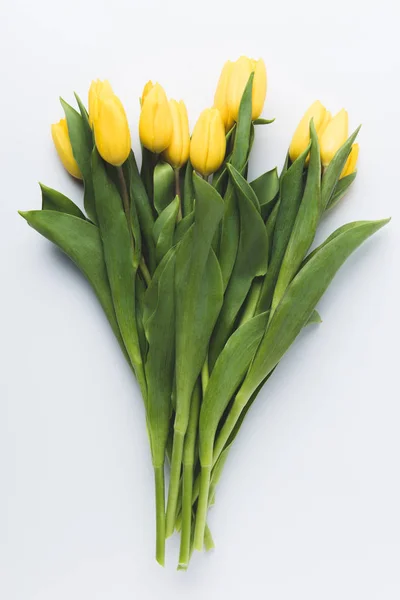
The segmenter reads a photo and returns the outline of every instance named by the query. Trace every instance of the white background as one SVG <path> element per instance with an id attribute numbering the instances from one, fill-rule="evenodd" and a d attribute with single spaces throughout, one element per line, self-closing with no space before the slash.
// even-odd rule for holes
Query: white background
<path id="1" fill-rule="evenodd" d="M 398 0 L 320 2 L 316 0 L 222 1 L 45 0 L 2 0 L 0 32 L 1 79 L 0 144 L 1 161 L 0 240 L 1 247 L 0 552 L 0 597 L 4 600 L 107 600 L 267 598 L 271 600 L 397 600 L 400 596 L 400 462 L 399 325 L 399 163 L 400 61 Z M 347 107 L 352 128 L 363 122 L 358 179 L 343 203 L 323 220 L 317 239 L 321 240 L 340 224 L 353 220 L 393 216 L 392 222 L 363 246 L 344 266 L 318 307 L 324 323 L 309 328 L 297 340 L 249 414 L 226 467 L 210 522 L 218 548 L 210 555 L 195 555 L 188 573 L 176 572 L 177 538 L 168 543 L 168 565 L 164 571 L 154 561 L 153 481 L 141 399 L 133 379 L 90 287 L 64 256 L 25 224 L 15 211 L 40 207 L 38 179 L 80 202 L 81 190 L 63 171 L 52 145 L 49 126 L 63 115 L 57 96 L 72 102 L 74 89 L 85 99 L 91 78 L 108 78 L 126 106 L 137 149 L 138 98 L 147 79 L 160 80 L 171 97 L 186 99 L 192 124 L 203 107 L 210 105 L 221 65 L 241 54 L 265 58 L 270 84 L 264 115 L 277 118 L 273 125 L 258 129 L 251 166 L 252 177 L 282 162 L 293 131 L 305 108 L 317 97 L 333 111 Z"/>

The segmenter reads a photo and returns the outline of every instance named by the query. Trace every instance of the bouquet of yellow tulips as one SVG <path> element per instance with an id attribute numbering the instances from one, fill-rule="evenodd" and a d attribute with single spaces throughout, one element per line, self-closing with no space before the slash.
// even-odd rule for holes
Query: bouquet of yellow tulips
<path id="1" fill-rule="evenodd" d="M 224 65 L 216 90 L 214 105 L 201 113 L 190 137 L 188 115 L 184 102 L 168 99 L 162 86 L 148 81 L 142 93 L 139 133 L 143 153 L 140 172 L 131 145 L 131 136 L 124 107 L 108 81 L 94 81 L 90 86 L 87 109 L 77 95 L 77 110 L 62 100 L 65 118 L 51 127 L 54 143 L 63 165 L 73 177 L 83 180 L 83 210 L 64 195 L 42 184 L 42 209 L 20 213 L 32 227 L 63 250 L 74 262 L 92 285 L 140 388 L 146 412 L 146 422 L 155 477 L 156 559 L 164 565 L 166 538 L 178 530 L 180 537 L 179 569 L 187 569 L 193 551 L 213 548 L 207 517 L 229 450 L 252 403 L 302 329 L 309 324 L 321 322 L 315 307 L 339 268 L 358 246 L 388 221 L 358 221 L 342 226 L 310 252 L 320 220 L 342 198 L 356 177 L 358 129 L 349 136 L 347 111 L 343 110 L 333 117 L 318 100 L 307 110 L 294 133 L 282 172 L 268 170 L 252 182 L 247 179 L 249 159 L 257 127 L 272 122 L 261 117 L 267 90 L 265 62 L 242 57 Z"/>

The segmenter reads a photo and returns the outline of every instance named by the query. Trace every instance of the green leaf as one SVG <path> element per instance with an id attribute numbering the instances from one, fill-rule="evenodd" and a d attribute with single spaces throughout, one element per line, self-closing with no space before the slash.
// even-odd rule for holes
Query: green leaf
<path id="1" fill-rule="evenodd" d="M 39 183 L 42 193 L 42 210 L 51 210 L 72 215 L 85 220 L 86 218 L 78 206 L 67 197 L 59 192 L 41 183 Z"/>
<path id="2" fill-rule="evenodd" d="M 193 176 L 194 170 L 189 160 L 186 166 L 185 173 L 183 191 L 183 216 L 184 218 L 193 212 L 195 196 L 193 182 Z"/>
<path id="3" fill-rule="evenodd" d="M 87 144 L 89 148 L 93 148 L 94 144 L 94 138 L 92 129 L 90 125 L 88 113 L 79 96 L 75 93 L 74 93 L 80 112 L 86 137 Z"/>
<path id="4" fill-rule="evenodd" d="M 97 227 L 82 218 L 52 210 L 35 210 L 37 211 L 20 212 L 21 216 L 37 231 L 60 248 L 76 265 L 90 283 L 101 304 L 116 337 L 129 363 L 129 361 L 117 322 L 104 261 L 102 245 L 99 231 Z"/>
<path id="5" fill-rule="evenodd" d="M 157 269 L 145 296 L 143 320 L 148 346 L 148 350 L 145 367 L 147 386 L 147 403 L 146 412 L 151 444 L 153 463 L 154 467 L 163 466 L 172 408 L 171 402 L 174 374 L 174 352 L 175 320 L 174 285 L 175 259 L 176 249 L 172 249 L 168 254 Z"/>
<path id="6" fill-rule="evenodd" d="M 344 196 L 347 192 L 348 189 L 355 179 L 358 172 L 353 172 L 353 173 L 342 178 L 338 181 L 335 188 L 332 196 L 326 208 L 326 210 L 333 208 Z"/>
<path id="7" fill-rule="evenodd" d="M 153 174 L 155 165 L 157 161 L 157 156 L 143 146 L 141 146 L 142 152 L 142 161 L 140 175 L 142 181 L 149 201 L 153 206 Z"/>
<path id="8" fill-rule="evenodd" d="M 258 208 L 258 201 L 252 189 L 235 168 L 229 165 L 228 169 L 236 191 L 239 206 L 240 224 L 238 252 L 233 270 L 225 293 L 223 306 L 219 315 L 210 346 L 210 366 L 213 366 L 232 331 L 237 317 L 242 306 L 245 301 L 254 278 L 265 274 L 267 270 L 269 244 L 266 229 Z"/>
<path id="9" fill-rule="evenodd" d="M 123 171 L 123 175 L 126 185 L 130 201 L 129 211 L 130 215 L 130 227 L 134 241 L 133 263 L 136 270 L 140 263 L 142 256 L 142 236 L 135 198 L 135 175 L 132 166 L 132 162 L 129 158 L 122 167 Z M 118 187 L 117 182 L 114 181 L 115 185 Z M 122 185 L 120 181 L 118 185 Z"/>
<path id="10" fill-rule="evenodd" d="M 199 424 L 199 443 L 200 459 L 202 467 L 212 466 L 214 441 L 216 432 L 220 421 L 234 393 L 242 381 L 262 339 L 267 322 L 267 313 L 263 313 L 251 319 L 237 329 L 229 339 L 217 360 L 206 389 L 201 408 Z"/>
<path id="11" fill-rule="evenodd" d="M 277 217 L 279 212 L 280 204 L 280 200 L 279 197 L 266 222 L 266 229 L 269 241 L 269 257 L 272 252 L 272 245 Z"/>
<path id="12" fill-rule="evenodd" d="M 165 256 L 172 246 L 174 241 L 174 236 L 180 202 L 179 198 L 177 195 L 174 200 L 163 210 L 154 225 L 153 231 L 153 235 L 156 246 L 156 259 L 159 264 L 164 256 Z"/>
<path id="13" fill-rule="evenodd" d="M 235 263 L 239 240 L 239 213 L 236 198 L 233 187 L 233 185 L 230 181 L 224 198 L 225 204 L 225 211 L 222 224 L 220 243 L 217 244 L 219 250 L 218 255 L 225 289 L 228 283 Z M 233 166 L 241 173 L 247 163 L 250 147 L 250 141 L 252 125 L 251 115 L 252 113 L 252 87 L 254 75 L 252 72 L 243 94 L 240 106 L 238 120 L 236 127 L 233 149 L 229 162 Z"/>
<path id="14" fill-rule="evenodd" d="M 310 158 L 305 189 L 303 196 L 282 262 L 274 292 L 271 310 L 271 317 L 282 298 L 290 282 L 297 272 L 302 262 L 314 239 L 317 228 L 319 222 L 321 205 L 321 172 L 320 149 L 317 134 L 312 120 L 310 126 L 311 149 Z"/>
<path id="15" fill-rule="evenodd" d="M 153 175 L 154 197 L 154 205 L 159 216 L 165 208 L 172 203 L 175 196 L 175 176 L 173 168 L 167 162 L 159 162 L 155 167 Z"/>
<path id="16" fill-rule="evenodd" d="M 89 218 L 93 223 L 97 223 L 91 167 L 91 155 L 93 147 L 93 138 L 88 136 L 87 127 L 82 117 L 78 112 L 62 99 L 60 99 L 62 105 L 65 113 L 73 154 L 81 172 L 84 183 L 84 204 L 85 210 Z"/>
<path id="17" fill-rule="evenodd" d="M 322 198 L 322 210 L 325 210 L 329 204 L 346 162 L 351 150 L 351 148 L 357 136 L 361 126 L 359 126 L 338 151 L 324 172 L 322 180 L 322 188 L 321 192 Z"/>
<path id="18" fill-rule="evenodd" d="M 146 337 L 143 322 L 143 318 L 145 297 L 146 289 L 147 291 L 146 285 L 143 279 L 137 275 L 136 279 L 135 292 L 136 319 L 140 349 L 141 349 L 141 356 L 146 358 L 148 350 L 148 345 Z"/>
<path id="19" fill-rule="evenodd" d="M 223 201 L 214 188 L 195 174 L 194 183 L 196 199 L 194 225 L 186 234 L 180 243 L 176 261 L 176 314 L 180 316 L 176 321 L 176 409 L 175 430 L 185 434 L 189 416 L 190 399 L 197 378 L 205 361 L 209 340 L 222 304 L 223 293 L 220 269 L 211 247 L 212 239 L 223 212 Z"/>
<path id="20" fill-rule="evenodd" d="M 279 178 L 277 168 L 275 168 L 265 173 L 250 183 L 251 187 L 257 195 L 261 210 L 261 214 L 264 220 L 265 221 L 271 213 L 272 209 L 279 193 Z"/>
<path id="21" fill-rule="evenodd" d="M 306 158 L 310 150 L 310 145 L 306 149 L 288 169 L 281 179 L 281 186 L 279 208 L 276 217 L 272 246 L 272 250 L 270 262 L 267 274 L 264 281 L 258 306 L 258 312 L 263 312 L 270 309 L 274 290 L 288 242 L 292 231 L 303 194 L 303 171 Z"/>
<path id="22" fill-rule="evenodd" d="M 96 149 L 93 152 L 92 169 L 96 203 L 96 212 L 98 217 L 100 233 L 103 245 L 104 257 L 116 315 L 123 340 L 142 391 L 143 398 L 146 399 L 146 385 L 137 328 L 135 308 L 135 291 L 136 271 L 133 260 L 133 245 L 131 235 L 119 192 L 107 174 L 103 163 Z"/>
<path id="23" fill-rule="evenodd" d="M 155 247 L 153 237 L 153 232 L 154 220 L 153 213 L 145 187 L 139 174 L 134 154 L 132 150 L 124 166 L 129 174 L 129 185 L 131 201 L 135 203 L 141 231 L 142 251 L 151 274 L 155 271 L 156 265 Z"/>
<path id="24" fill-rule="evenodd" d="M 270 124 L 274 122 L 275 120 L 275 118 L 271 119 L 258 118 L 253 121 L 254 126 L 255 125 L 261 125 Z"/>
<path id="25" fill-rule="evenodd" d="M 262 340 L 244 383 L 236 399 L 238 406 L 244 406 L 251 395 L 260 383 L 272 370 L 276 366 L 307 322 L 321 297 L 328 287 L 334 276 L 341 266 L 356 248 L 388 222 L 388 219 L 379 221 L 363 221 L 349 224 L 345 230 L 333 237 L 318 250 L 299 272 L 289 286 L 281 302 L 278 306 Z"/>

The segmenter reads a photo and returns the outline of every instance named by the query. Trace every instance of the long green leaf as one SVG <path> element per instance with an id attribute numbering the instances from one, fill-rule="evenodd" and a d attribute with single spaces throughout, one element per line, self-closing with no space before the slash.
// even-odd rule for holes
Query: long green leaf
<path id="1" fill-rule="evenodd" d="M 85 216 L 76 204 L 67 197 L 59 192 L 41 183 L 40 184 L 42 195 L 42 210 L 51 210 L 75 216 L 85 220 Z"/>
<path id="2" fill-rule="evenodd" d="M 174 300 L 174 278 L 176 249 L 172 249 L 168 254 L 155 272 L 151 283 L 146 292 L 143 319 L 146 337 L 148 342 L 148 350 L 145 367 L 147 386 L 147 408 L 146 412 L 151 444 L 153 463 L 155 467 L 163 466 L 167 440 L 169 431 L 169 422 L 172 410 L 171 399 L 173 386 L 174 370 L 175 305 Z"/>
<path id="3" fill-rule="evenodd" d="M 144 399 L 146 399 L 146 385 L 138 335 L 135 310 L 135 290 L 136 270 L 133 260 L 133 243 L 126 216 L 124 212 L 120 195 L 114 184 L 107 174 L 102 160 L 95 148 L 93 152 L 92 169 L 96 203 L 96 210 L 103 247 L 105 263 L 116 315 L 120 331 L 140 385 Z"/>
<path id="4" fill-rule="evenodd" d="M 218 254 L 225 290 L 227 286 L 235 263 L 239 240 L 239 210 L 233 185 L 230 181 L 224 198 L 225 204 L 225 208 L 222 226 L 221 237 Z M 238 120 L 235 132 L 235 137 L 233 149 L 230 159 L 230 163 L 235 169 L 241 173 L 247 163 L 250 147 L 252 100 L 252 87 L 254 74 L 251 74 L 243 94 L 240 106 Z"/>
<path id="5" fill-rule="evenodd" d="M 36 211 L 20 212 L 21 216 L 38 232 L 56 245 L 73 261 L 90 283 L 99 300 L 122 349 L 129 362 L 122 337 L 117 322 L 104 261 L 102 245 L 98 228 L 89 222 L 78 217 L 52 210 L 34 210 Z"/>
<path id="6" fill-rule="evenodd" d="M 356 248 L 388 222 L 388 219 L 379 221 L 363 221 L 349 224 L 348 228 L 331 239 L 331 241 L 322 246 L 299 272 L 289 286 L 270 323 L 256 354 L 255 358 L 243 385 L 237 397 L 238 404 L 244 406 L 251 395 L 260 383 L 278 363 L 309 319 L 315 307 L 340 267 Z"/>
<path id="7" fill-rule="evenodd" d="M 254 278 L 265 274 L 267 270 L 269 246 L 267 232 L 259 210 L 259 204 L 254 192 L 236 169 L 229 164 L 228 169 L 235 188 L 239 206 L 240 226 L 238 251 L 234 267 L 225 293 L 223 305 L 214 331 L 210 348 L 210 365 L 213 366 L 216 360 L 232 331 L 239 312 L 246 298 Z"/>
<path id="8" fill-rule="evenodd" d="M 127 170 L 129 174 L 130 190 L 131 199 L 135 204 L 141 231 L 142 247 L 142 251 L 151 274 L 156 269 L 156 263 L 155 246 L 153 236 L 154 217 L 149 198 L 138 170 L 134 154 L 135 153 L 131 152 L 124 166 Z"/>
<path id="9" fill-rule="evenodd" d="M 160 263 L 162 259 L 167 253 L 172 246 L 174 241 L 174 236 L 180 202 L 179 198 L 177 195 L 174 200 L 163 210 L 154 224 L 153 235 L 156 246 L 156 258 L 158 263 Z"/>
<path id="10" fill-rule="evenodd" d="M 223 291 L 219 266 L 211 249 L 212 240 L 223 211 L 223 201 L 214 188 L 194 174 L 194 183 L 196 198 L 194 226 L 186 233 L 179 247 L 176 262 L 176 389 L 177 399 L 175 429 L 185 433 L 189 416 L 189 405 L 194 385 L 205 360 L 210 336 L 215 324 L 222 302 Z"/>
<path id="11" fill-rule="evenodd" d="M 274 227 L 274 231 L 271 257 L 269 267 L 263 285 L 258 306 L 258 312 L 263 312 L 270 309 L 274 290 L 282 262 L 297 214 L 303 194 L 303 171 L 306 158 L 310 150 L 309 145 L 306 149 L 288 169 L 281 179 L 281 185 L 279 206 Z"/>
<path id="12" fill-rule="evenodd" d="M 297 272 L 302 262 L 314 239 L 318 224 L 321 212 L 321 171 L 320 152 L 317 134 L 312 120 L 310 126 L 311 147 L 310 160 L 307 175 L 307 179 L 304 193 L 282 262 L 274 292 L 271 310 L 271 316 L 284 295 L 287 287 Z"/>
<path id="13" fill-rule="evenodd" d="M 277 171 L 277 167 L 265 173 L 250 183 L 251 186 L 258 198 L 261 210 L 261 214 L 264 220 L 265 221 L 270 214 L 273 208 L 279 192 L 279 177 Z"/>
<path id="14" fill-rule="evenodd" d="M 175 176 L 173 168 L 168 163 L 160 161 L 155 167 L 153 175 L 154 203 L 158 215 L 160 215 L 163 211 L 173 200 L 175 196 Z"/>
<path id="15" fill-rule="evenodd" d="M 200 458 L 202 466 L 212 466 L 214 438 L 220 421 L 227 406 L 237 388 L 241 382 L 255 354 L 264 333 L 267 322 L 267 312 L 249 320 L 236 331 L 231 336 L 219 356 L 211 375 L 201 407 L 199 426 L 200 452 Z"/>
<path id="16" fill-rule="evenodd" d="M 84 182 L 84 204 L 85 210 L 89 218 L 93 223 L 97 223 L 91 165 L 91 156 L 93 148 L 93 138 L 88 136 L 87 126 L 81 115 L 67 103 L 62 99 L 60 99 L 62 105 L 65 113 L 73 154 L 81 172 Z"/>
<path id="17" fill-rule="evenodd" d="M 335 206 L 344 196 L 347 192 L 348 189 L 355 179 L 358 172 L 353 172 L 353 173 L 342 178 L 338 181 L 334 189 L 334 191 L 325 210 L 329 210 Z"/>

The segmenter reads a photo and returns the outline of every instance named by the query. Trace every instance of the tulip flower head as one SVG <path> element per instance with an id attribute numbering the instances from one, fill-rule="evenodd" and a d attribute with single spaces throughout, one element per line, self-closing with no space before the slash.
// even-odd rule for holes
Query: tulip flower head
<path id="1" fill-rule="evenodd" d="M 224 76 L 227 78 L 226 97 L 226 101 L 227 109 L 231 118 L 236 122 L 238 119 L 240 105 L 244 90 L 249 79 L 251 73 L 254 72 L 253 86 L 252 91 L 252 119 L 255 120 L 260 116 L 264 105 L 267 88 L 267 75 L 264 61 L 262 59 L 256 60 L 241 56 L 237 61 L 231 64 Z"/>
<path id="2" fill-rule="evenodd" d="M 332 118 L 325 129 L 321 137 L 320 143 L 321 159 L 324 167 L 328 166 L 336 153 L 348 138 L 348 114 L 346 110 L 343 109 Z"/>
<path id="3" fill-rule="evenodd" d="M 321 136 L 330 122 L 331 116 L 330 112 L 324 107 L 320 101 L 315 101 L 308 109 L 303 116 L 298 125 L 292 139 L 289 150 L 289 154 L 291 161 L 295 161 L 306 149 L 310 141 L 310 123 L 312 119 L 320 142 L 321 140 Z"/>
<path id="4" fill-rule="evenodd" d="M 163 157 L 173 168 L 178 169 L 184 165 L 187 161 L 189 156 L 190 138 L 188 116 L 186 107 L 183 101 L 170 100 L 169 104 L 173 123 L 171 140 L 169 145 L 163 153 Z"/>
<path id="5" fill-rule="evenodd" d="M 225 157 L 226 147 L 226 142 L 224 122 L 218 109 L 214 108 L 204 109 L 200 116 L 194 128 L 190 144 L 190 159 L 194 169 L 206 178 L 219 169 Z"/>
<path id="6" fill-rule="evenodd" d="M 352 174 L 356 171 L 356 164 L 358 159 L 359 151 L 359 143 L 353 144 L 348 158 L 346 162 L 340 177 L 341 178 L 345 177 Z"/>
<path id="7" fill-rule="evenodd" d="M 141 106 L 143 106 L 144 101 L 148 94 L 154 86 L 153 82 L 150 79 L 145 85 L 143 89 L 143 90 L 140 102 Z"/>
<path id="8" fill-rule="evenodd" d="M 124 108 L 120 100 L 114 93 L 108 81 L 101 82 L 97 81 L 92 83 L 89 93 L 89 115 L 92 123 L 96 145 L 99 153 L 104 160 L 114 166 L 121 166 L 128 158 L 131 148 L 131 140 L 128 122 Z"/>
<path id="9" fill-rule="evenodd" d="M 77 163 L 74 157 L 70 140 L 66 118 L 64 118 L 57 123 L 52 125 L 51 128 L 52 138 L 58 154 L 65 169 L 74 177 L 78 179 L 83 179 Z"/>
<path id="10" fill-rule="evenodd" d="M 139 134 L 141 142 L 147 149 L 154 153 L 158 154 L 162 152 L 170 145 L 173 131 L 173 123 L 170 106 L 164 90 L 160 84 L 156 83 L 144 95 L 139 122 Z"/>

